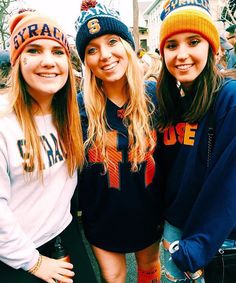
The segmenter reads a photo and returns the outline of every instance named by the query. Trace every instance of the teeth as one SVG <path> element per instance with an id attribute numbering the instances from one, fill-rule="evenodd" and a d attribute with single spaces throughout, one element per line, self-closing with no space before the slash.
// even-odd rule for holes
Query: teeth
<path id="1" fill-rule="evenodd" d="M 104 70 L 109 70 L 115 67 L 115 66 L 119 63 L 115 62 L 111 64 L 102 68 Z"/>
<path id="2" fill-rule="evenodd" d="M 56 74 L 39 74 L 39 76 L 48 78 L 52 78 L 56 77 Z"/>
<path id="3" fill-rule="evenodd" d="M 193 65 L 181 65 L 177 66 L 178 69 L 185 70 L 191 67 Z"/>

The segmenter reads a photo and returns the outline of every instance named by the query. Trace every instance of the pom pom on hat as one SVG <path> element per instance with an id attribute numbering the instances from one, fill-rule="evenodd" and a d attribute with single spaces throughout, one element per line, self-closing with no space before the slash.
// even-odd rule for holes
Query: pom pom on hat
<path id="1" fill-rule="evenodd" d="M 23 50 L 26 45 L 31 42 L 38 39 L 50 39 L 56 41 L 64 47 L 67 54 L 69 57 L 69 45 L 67 40 L 66 35 L 61 28 L 56 22 L 49 18 L 36 12 L 28 11 L 23 12 L 15 15 L 11 18 L 9 23 L 11 36 L 10 39 L 10 55 L 12 67 L 14 65 L 16 60 Z"/>
<path id="2" fill-rule="evenodd" d="M 76 41 L 76 45 L 80 59 L 84 62 L 85 55 L 85 51 L 86 47 L 91 40 L 106 34 L 115 34 L 119 36 L 125 40 L 130 44 L 133 49 L 135 49 L 134 41 L 132 36 L 128 28 L 121 20 L 118 12 L 103 5 L 93 0 L 83 0 L 81 7 L 81 14 L 78 18 L 75 24 L 77 32 Z"/>
<path id="3" fill-rule="evenodd" d="M 219 33 L 215 24 L 214 23 L 209 10 L 209 0 L 167 0 L 164 5 L 163 10 L 161 14 L 161 18 L 162 22 L 160 30 L 160 51 L 163 56 L 163 48 L 166 40 L 170 37 L 176 34 L 184 32 L 191 32 L 199 34 L 208 41 L 212 49 L 215 54 L 217 53 L 220 45 Z"/>

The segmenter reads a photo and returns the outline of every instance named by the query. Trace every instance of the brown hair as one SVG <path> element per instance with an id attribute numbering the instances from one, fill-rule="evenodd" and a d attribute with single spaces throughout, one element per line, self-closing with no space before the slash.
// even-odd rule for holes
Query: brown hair
<path id="1" fill-rule="evenodd" d="M 218 70 L 215 65 L 215 55 L 210 47 L 209 51 L 207 63 L 204 69 L 200 75 L 196 79 L 194 83 L 194 98 L 192 103 L 189 109 L 184 113 L 182 113 L 182 119 L 187 122 L 192 123 L 196 122 L 202 119 L 210 107 L 214 100 L 217 92 L 222 83 L 223 76 Z M 163 63 L 162 68 L 159 79 L 159 83 L 157 87 L 158 107 L 159 114 L 158 117 L 158 126 L 160 130 L 162 130 L 174 124 L 176 121 L 178 114 L 178 109 L 176 106 L 178 102 L 180 95 L 177 85 L 177 81 L 169 72 L 164 62 Z"/>

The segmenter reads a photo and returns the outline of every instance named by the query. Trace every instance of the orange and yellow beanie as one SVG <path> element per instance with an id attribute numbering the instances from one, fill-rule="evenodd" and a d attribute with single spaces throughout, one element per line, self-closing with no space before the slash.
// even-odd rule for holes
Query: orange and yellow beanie
<path id="1" fill-rule="evenodd" d="M 19 14 L 14 15 L 10 20 L 9 24 L 10 30 L 10 57 L 12 66 L 14 66 L 16 60 L 23 50 L 26 45 L 31 42 L 38 39 L 50 39 L 56 41 L 64 47 L 67 54 L 69 57 L 69 47 L 66 35 L 61 28 L 56 22 L 44 15 L 42 15 L 37 12 L 27 11 Z"/>
<path id="2" fill-rule="evenodd" d="M 160 51 L 163 56 L 163 48 L 166 40 L 170 37 L 176 34 L 184 32 L 191 32 L 199 34 L 208 41 L 213 50 L 215 54 L 217 53 L 220 45 L 220 37 L 217 28 L 212 19 L 209 8 L 209 0 L 167 0 L 164 5 L 163 10 L 161 14 L 161 18 L 162 22 L 160 29 Z"/>

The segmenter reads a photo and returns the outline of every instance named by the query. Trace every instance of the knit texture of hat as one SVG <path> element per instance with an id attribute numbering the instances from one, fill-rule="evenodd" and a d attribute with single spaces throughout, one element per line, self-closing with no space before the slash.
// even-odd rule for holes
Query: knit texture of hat
<path id="1" fill-rule="evenodd" d="M 160 51 L 163 56 L 163 48 L 166 40 L 170 37 L 176 34 L 186 32 L 190 32 L 199 34 L 208 41 L 212 49 L 215 54 L 217 53 L 220 45 L 219 37 L 219 33 L 215 24 L 214 23 L 209 10 L 209 0 L 167 0 L 164 5 L 164 9 L 161 14 L 161 20 L 163 21 L 160 28 Z"/>
<path id="2" fill-rule="evenodd" d="M 134 50 L 135 48 L 134 41 L 132 36 L 128 28 L 120 19 L 119 15 L 116 10 L 111 9 L 100 3 L 96 5 L 96 0 L 95 5 L 91 7 L 91 6 L 86 9 L 88 10 L 81 11 L 81 14 L 77 20 L 76 23 L 77 36 L 76 37 L 76 45 L 80 58 L 84 62 L 85 55 L 85 51 L 86 47 L 92 39 L 99 37 L 106 34 L 115 34 L 119 36 L 125 40 L 131 45 Z M 82 5 L 83 8 L 83 2 Z"/>
<path id="3" fill-rule="evenodd" d="M 64 47 L 67 54 L 69 57 L 69 47 L 65 33 L 63 32 L 61 28 L 56 22 L 49 18 L 36 12 L 31 12 L 28 11 L 15 15 L 11 18 L 9 23 L 11 36 L 10 39 L 10 55 L 12 67 L 15 64 L 16 60 L 23 50 L 26 45 L 35 40 L 40 39 L 50 39 L 56 41 Z"/>

